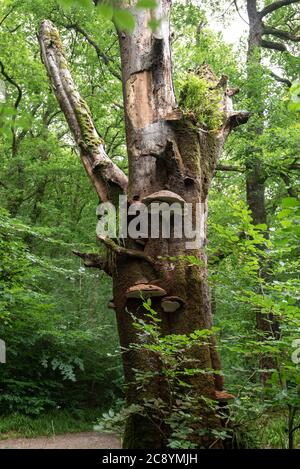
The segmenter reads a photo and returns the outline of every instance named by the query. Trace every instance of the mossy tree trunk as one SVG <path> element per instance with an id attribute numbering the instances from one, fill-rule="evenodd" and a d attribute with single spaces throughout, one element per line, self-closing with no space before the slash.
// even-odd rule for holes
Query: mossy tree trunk
<path id="1" fill-rule="evenodd" d="M 179 309 L 172 313 L 163 312 L 161 298 L 152 298 L 152 307 L 159 315 L 163 334 L 189 334 L 195 330 L 210 329 L 212 324 L 210 297 L 207 280 L 207 265 L 205 251 L 205 241 L 208 193 L 218 158 L 228 135 L 232 128 L 247 121 L 248 113 L 232 111 L 226 76 L 219 83 L 211 72 L 207 78 L 213 94 L 216 89 L 220 96 L 218 111 L 221 117 L 219 128 L 211 130 L 203 129 L 180 111 L 177 105 L 173 88 L 171 57 L 169 39 L 169 20 L 170 0 L 161 0 L 155 14 L 162 21 L 154 33 L 147 25 L 154 13 L 147 10 L 135 10 L 136 26 L 132 34 L 119 32 L 129 168 L 128 187 L 125 175 L 109 161 L 103 147 L 103 142 L 99 141 L 87 107 L 80 97 L 70 76 L 56 29 L 49 21 L 43 23 L 40 34 L 40 40 L 44 62 L 54 87 L 54 91 L 79 146 L 83 162 L 101 200 L 114 200 L 119 193 L 126 193 L 130 204 L 142 201 L 144 197 L 163 190 L 171 191 L 194 206 L 201 202 L 205 208 L 202 214 L 203 235 L 201 245 L 188 250 L 186 238 L 154 239 L 149 236 L 143 245 L 130 238 L 122 247 L 107 239 L 101 239 L 107 250 L 107 256 L 77 253 L 84 259 L 87 266 L 102 268 L 113 278 L 114 305 L 116 312 L 121 347 L 125 350 L 123 358 L 128 404 L 138 404 L 145 398 L 155 398 L 168 399 L 168 392 L 160 375 L 160 363 L 155 357 L 128 349 L 130 344 L 138 342 L 137 333 L 130 312 L 137 317 L 144 317 L 145 313 L 140 298 L 126 298 L 126 291 L 139 283 L 155 285 L 164 289 L 168 296 L 178 296 L 182 301 Z M 166 446 L 170 430 L 163 425 L 158 428 L 154 418 L 133 416 L 128 420 L 123 444 L 125 448 L 162 448 Z M 193 396 L 216 399 L 216 391 L 223 391 L 223 380 L 220 374 L 202 373 L 191 378 Z M 214 340 L 195 348 L 189 356 L 197 368 L 220 370 L 221 365 Z M 216 413 L 202 402 L 194 411 L 199 417 L 200 426 L 210 430 L 221 428 L 221 423 Z M 156 372 L 157 376 L 142 394 L 134 383 L 134 373 L 136 369 Z M 222 447 L 222 442 L 208 432 L 195 440 L 198 447 Z M 201 262 L 195 264 L 186 259 L 190 254 Z"/>

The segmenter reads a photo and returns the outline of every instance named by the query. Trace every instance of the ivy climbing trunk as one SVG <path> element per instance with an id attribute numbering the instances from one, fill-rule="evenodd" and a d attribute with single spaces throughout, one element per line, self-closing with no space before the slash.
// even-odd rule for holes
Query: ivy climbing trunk
<path id="1" fill-rule="evenodd" d="M 79 95 L 68 70 L 57 30 L 49 21 L 43 23 L 40 34 L 42 54 L 55 93 L 79 147 L 84 165 L 101 200 L 114 200 L 119 193 L 127 194 L 129 207 L 135 207 L 147 197 L 159 201 L 162 196 L 192 204 L 194 222 L 196 217 L 196 205 L 201 203 L 204 208 L 201 213 L 202 242 L 194 248 L 188 245 L 189 239 L 173 237 L 153 239 L 149 233 L 146 240 L 126 239 L 123 246 L 108 238 L 100 238 L 105 248 L 105 254 L 75 253 L 84 259 L 86 266 L 101 268 L 113 278 L 113 302 L 116 314 L 123 360 L 128 404 L 141 404 L 146 400 L 160 399 L 166 403 L 170 398 L 161 371 L 161 362 L 154 354 L 143 353 L 130 349 L 130 344 L 140 341 L 131 316 L 146 318 L 140 295 L 128 295 L 130 291 L 151 288 L 170 298 L 175 297 L 179 307 L 175 312 L 165 312 L 160 296 L 152 296 L 152 307 L 158 314 L 163 334 L 189 334 L 196 330 L 211 329 L 212 320 L 205 250 L 208 192 L 218 159 L 226 139 L 233 128 L 247 121 L 249 113 L 232 111 L 231 97 L 234 91 L 227 88 L 227 76 L 218 81 L 209 68 L 202 70 L 201 79 L 208 83 L 208 93 L 218 93 L 219 99 L 215 110 L 219 115 L 218 129 L 204 129 L 191 116 L 181 112 L 176 102 L 173 86 L 169 31 L 170 0 L 160 0 L 156 11 L 133 9 L 136 22 L 133 34 L 118 31 L 120 46 L 129 169 L 128 184 L 125 175 L 109 161 L 104 151 L 103 142 L 99 140 L 87 106 Z M 198 427 L 207 431 L 194 433 L 193 442 L 199 447 L 223 448 L 223 443 L 212 433 L 223 425 L 214 409 L 206 404 L 205 399 L 217 400 L 223 389 L 223 379 L 220 373 L 221 366 L 214 339 L 187 352 L 190 367 L 204 370 L 190 378 L 190 392 L 199 403 L 194 409 Z M 149 410 L 149 415 L 132 414 L 127 421 L 123 444 L 124 448 L 165 448 L 171 431 L 153 412 Z M 141 391 L 135 382 L 135 370 L 154 372 L 154 376 L 145 390 Z M 148 26 L 149 20 L 159 20 L 159 25 L 154 32 Z M 199 261 L 191 262 L 188 256 Z"/>

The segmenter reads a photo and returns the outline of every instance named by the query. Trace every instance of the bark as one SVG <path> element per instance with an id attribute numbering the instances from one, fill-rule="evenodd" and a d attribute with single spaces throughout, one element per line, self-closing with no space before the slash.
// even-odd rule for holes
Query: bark
<path id="1" fill-rule="evenodd" d="M 139 201 L 157 191 L 170 190 L 195 206 L 201 201 L 206 208 L 202 222 L 206 229 L 208 192 L 220 153 L 231 129 L 247 121 L 249 113 L 232 111 L 229 92 L 225 83 L 221 103 L 222 125 L 213 132 L 203 132 L 181 113 L 177 105 L 173 88 L 171 55 L 169 40 L 169 22 L 170 0 L 161 0 L 155 13 L 145 10 L 135 11 L 136 27 L 132 34 L 118 32 L 120 45 L 129 170 L 128 189 L 123 175 L 114 167 L 110 166 L 110 173 L 105 172 L 101 164 L 96 182 L 90 159 L 108 158 L 99 154 L 99 145 L 88 153 L 89 174 L 100 197 L 109 195 L 103 189 L 104 183 L 113 183 L 126 192 L 130 203 Z M 112 240 L 100 238 L 106 250 L 106 256 L 78 253 L 87 266 L 102 268 L 113 277 L 113 302 L 117 317 L 118 329 L 122 351 L 128 404 L 142 403 L 143 399 L 160 398 L 166 402 L 171 398 L 161 372 L 161 363 L 156 355 L 137 352 L 129 348 L 131 344 L 139 341 L 130 313 L 137 317 L 145 317 L 140 299 L 126 297 L 126 290 L 139 283 L 156 285 L 164 289 L 168 296 L 180 297 L 182 301 L 179 309 L 171 314 L 163 311 L 160 298 L 152 298 L 152 306 L 161 320 L 162 334 L 188 334 L 198 329 L 210 329 L 212 324 L 211 306 L 207 278 L 207 261 L 205 253 L 205 240 L 199 249 L 186 249 L 187 238 L 180 239 L 172 237 L 168 239 L 147 239 L 144 246 L 134 240 L 126 240 L 125 246 L 120 246 Z M 204 369 L 215 369 L 217 374 L 198 374 L 191 378 L 192 394 L 200 402 L 194 412 L 199 418 L 198 428 L 208 429 L 208 433 L 193 440 L 199 447 L 223 448 L 222 442 L 214 437 L 210 430 L 220 428 L 222 424 L 214 410 L 205 405 L 201 397 L 216 399 L 216 391 L 223 390 L 223 379 L 219 373 L 221 366 L 214 339 L 209 342 L 194 348 L 186 358 L 193 360 L 188 366 Z M 74 103 L 83 103 L 70 76 L 56 29 L 48 20 L 41 27 L 40 40 L 43 57 L 56 96 L 79 146 L 83 162 L 86 168 L 86 145 L 76 115 Z M 123 446 L 127 448 L 164 448 L 171 431 L 152 413 L 150 418 L 134 414 L 127 422 Z M 136 388 L 134 370 L 150 370 L 157 374 L 143 393 Z M 160 26 L 154 33 L 147 26 L 153 14 L 162 19 Z M 199 266 L 190 264 L 187 255 L 192 255 L 202 261 Z M 93 124 L 89 113 L 89 126 Z M 173 260 L 161 261 L 162 257 Z"/>

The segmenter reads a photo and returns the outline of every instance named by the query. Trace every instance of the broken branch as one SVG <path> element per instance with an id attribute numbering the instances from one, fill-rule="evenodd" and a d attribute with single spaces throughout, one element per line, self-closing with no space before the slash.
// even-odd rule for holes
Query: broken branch
<path id="1" fill-rule="evenodd" d="M 114 198 L 114 194 L 126 192 L 127 187 L 127 178 L 123 172 L 113 163 L 107 155 L 104 149 L 103 142 L 98 133 L 93 122 L 89 107 L 80 95 L 76 87 L 70 72 L 58 31 L 54 26 L 51 21 L 46 20 L 42 23 L 39 35 L 39 41 L 43 60 L 51 82 L 54 93 L 64 114 L 70 129 L 80 150 L 81 159 L 86 170 L 93 184 L 100 199 L 104 202 Z"/>

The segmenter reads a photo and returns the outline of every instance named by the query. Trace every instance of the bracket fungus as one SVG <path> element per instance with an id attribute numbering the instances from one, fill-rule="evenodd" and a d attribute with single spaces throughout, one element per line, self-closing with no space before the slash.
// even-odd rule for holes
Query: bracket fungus
<path id="1" fill-rule="evenodd" d="M 162 297 L 167 295 L 166 291 L 162 288 L 156 285 L 142 283 L 131 286 L 126 292 L 126 297 L 129 298 L 135 298 L 139 299 L 143 298 L 145 299 L 153 297 Z"/>
<path id="2" fill-rule="evenodd" d="M 235 399 L 235 396 L 231 394 L 226 391 L 217 391 L 216 389 L 215 393 L 215 397 L 217 401 L 222 402 L 228 402 L 226 401 L 231 400 Z"/>
<path id="3" fill-rule="evenodd" d="M 145 197 L 142 201 L 144 204 L 149 205 L 154 202 L 164 202 L 169 204 L 178 203 L 182 206 L 185 204 L 185 200 L 182 197 L 175 193 L 171 191 L 166 190 L 162 190 L 157 192 L 156 192 Z"/>
<path id="4" fill-rule="evenodd" d="M 171 296 L 163 298 L 161 305 L 164 312 L 171 313 L 176 311 L 181 308 L 184 304 L 185 303 L 183 299 L 179 297 L 175 296 Z"/>

